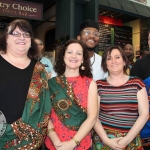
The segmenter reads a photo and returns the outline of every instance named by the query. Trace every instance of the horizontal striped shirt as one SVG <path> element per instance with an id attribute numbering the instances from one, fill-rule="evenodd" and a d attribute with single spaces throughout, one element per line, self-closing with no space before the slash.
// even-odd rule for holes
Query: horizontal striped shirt
<path id="1" fill-rule="evenodd" d="M 129 77 L 128 81 L 122 85 L 120 86 L 114 86 L 108 83 L 106 79 L 100 80 L 97 81 L 98 93 L 101 98 L 100 105 L 100 109 L 99 118 L 104 128 L 104 129 L 115 130 L 122 132 L 128 132 L 131 128 L 137 119 L 139 115 L 138 113 L 138 109 L 137 92 L 143 88 L 145 86 L 141 79 L 137 77 Z"/>

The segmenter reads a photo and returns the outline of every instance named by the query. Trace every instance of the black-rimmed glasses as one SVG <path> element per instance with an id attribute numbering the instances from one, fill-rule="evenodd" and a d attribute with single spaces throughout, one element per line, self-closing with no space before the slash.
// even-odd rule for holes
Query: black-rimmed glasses
<path id="1" fill-rule="evenodd" d="M 31 37 L 30 33 L 26 32 L 21 34 L 22 33 L 16 32 L 12 32 L 14 33 L 8 33 L 9 35 L 13 35 L 15 37 L 21 37 L 22 34 L 24 38 L 30 38 Z"/>

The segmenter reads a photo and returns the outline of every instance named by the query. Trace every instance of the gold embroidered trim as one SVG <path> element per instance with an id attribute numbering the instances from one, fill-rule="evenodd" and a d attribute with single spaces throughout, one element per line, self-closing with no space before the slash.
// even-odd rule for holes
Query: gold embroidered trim
<path id="1" fill-rule="evenodd" d="M 87 109 L 82 106 L 81 105 L 78 99 L 75 95 L 73 91 L 72 85 L 68 82 L 67 77 L 66 79 L 66 84 L 67 90 L 67 94 L 76 104 L 82 111 L 87 113 Z M 65 87 L 64 79 L 63 81 L 64 76 L 60 76 L 59 84 L 60 82 L 63 88 L 64 87 Z M 61 83 L 60 81 L 61 79 Z M 58 78 L 59 78 L 59 77 L 58 76 Z"/>
<path id="2" fill-rule="evenodd" d="M 62 99 L 57 102 L 57 106 L 62 110 L 64 111 L 68 109 L 72 104 L 71 101 L 70 101 L 66 99 Z"/>

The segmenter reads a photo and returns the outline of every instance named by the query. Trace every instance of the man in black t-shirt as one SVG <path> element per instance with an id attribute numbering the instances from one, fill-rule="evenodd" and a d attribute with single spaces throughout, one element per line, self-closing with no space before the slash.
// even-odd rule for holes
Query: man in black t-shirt
<path id="1" fill-rule="evenodd" d="M 141 78 L 145 84 L 146 85 L 146 89 L 148 94 L 148 98 L 150 101 L 150 54 L 146 55 L 146 56 L 142 58 L 137 60 L 131 69 L 130 74 L 132 76 L 137 76 Z M 146 124 L 141 131 L 141 138 L 143 143 L 144 149 L 145 150 L 150 150 L 150 117 Z M 149 29 L 148 36 L 148 44 L 150 48 L 150 31 Z"/>

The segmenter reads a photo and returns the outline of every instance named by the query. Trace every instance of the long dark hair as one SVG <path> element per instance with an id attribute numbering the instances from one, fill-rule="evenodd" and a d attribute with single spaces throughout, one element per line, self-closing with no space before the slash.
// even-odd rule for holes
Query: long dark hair
<path id="1" fill-rule="evenodd" d="M 65 50 L 66 52 L 67 47 L 71 44 L 75 43 L 80 44 L 83 50 L 83 62 L 82 64 L 85 68 L 85 70 L 82 70 L 80 65 L 79 70 L 79 72 L 82 77 L 85 76 L 92 78 L 92 76 L 90 64 L 89 56 L 85 46 L 81 41 L 74 39 L 70 39 L 72 40 L 68 40 L 59 50 L 58 58 L 57 58 L 55 66 L 54 64 L 54 69 L 55 71 L 58 75 L 59 76 L 64 74 L 66 67 L 64 60 Z"/>
<path id="2" fill-rule="evenodd" d="M 6 28 L 4 33 L 2 37 L 0 39 L 0 50 L 4 53 L 8 52 L 7 51 L 7 45 L 6 41 L 8 34 L 12 34 L 14 30 L 18 27 L 21 31 L 28 32 L 30 34 L 31 38 L 31 47 L 29 49 L 28 54 L 27 54 L 29 58 L 32 58 L 37 59 L 38 57 L 38 49 L 37 45 L 34 40 L 33 37 L 33 33 L 31 25 L 26 21 L 22 19 L 16 19 L 11 22 L 9 24 Z"/>

